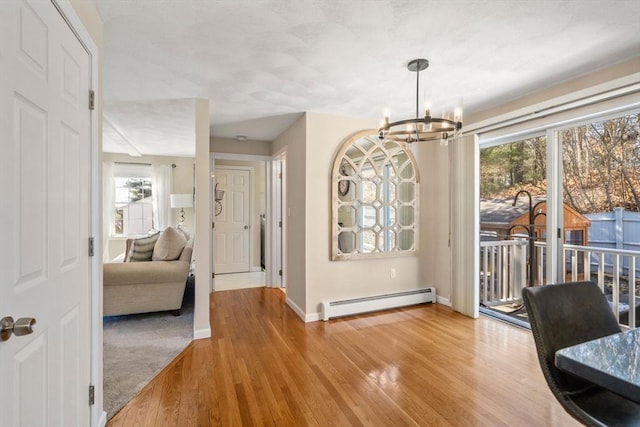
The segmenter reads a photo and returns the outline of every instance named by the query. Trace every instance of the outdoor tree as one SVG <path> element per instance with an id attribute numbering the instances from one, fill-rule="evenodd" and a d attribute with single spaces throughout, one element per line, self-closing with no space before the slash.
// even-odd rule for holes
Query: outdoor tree
<path id="1" fill-rule="evenodd" d="M 615 207 L 622 207 L 628 210 L 640 211 L 640 113 L 617 118 L 595 122 L 560 131 L 558 139 L 562 145 L 563 179 L 564 201 L 580 213 L 609 212 Z M 509 197 L 524 187 L 534 195 L 544 196 L 546 192 L 546 139 L 542 136 L 484 149 L 480 152 L 481 198 Z"/>
<path id="2" fill-rule="evenodd" d="M 545 158 L 546 142 L 544 137 L 537 137 L 484 149 L 480 152 L 481 197 L 503 197 L 526 185 L 537 187 L 536 193 L 544 194 L 546 190 L 544 185 L 546 169 Z"/>
<path id="3" fill-rule="evenodd" d="M 611 211 L 615 207 L 622 207 L 628 210 L 639 211 L 640 205 L 640 115 L 636 114 L 615 119 L 596 122 L 562 131 L 560 135 L 563 146 L 564 192 L 566 202 L 579 212 L 588 213 Z"/>
<path id="4" fill-rule="evenodd" d="M 135 202 L 152 196 L 152 188 L 150 179 L 144 178 L 128 178 L 124 184 L 125 187 L 129 188 L 129 202 Z"/>

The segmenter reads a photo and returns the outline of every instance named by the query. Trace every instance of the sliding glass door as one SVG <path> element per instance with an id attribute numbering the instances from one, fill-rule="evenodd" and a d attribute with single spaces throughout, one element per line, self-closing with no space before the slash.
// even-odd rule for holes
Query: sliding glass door
<path id="1" fill-rule="evenodd" d="M 581 280 L 594 280 L 600 285 L 623 324 L 633 323 L 628 319 L 640 319 L 640 285 L 640 141 L 640 113 L 627 114 L 545 129 L 524 137 L 498 139 L 480 143 L 480 306 L 514 317 L 520 308 L 520 292 L 523 287 Z"/>
<path id="2" fill-rule="evenodd" d="M 523 287 L 540 285 L 545 282 L 546 260 L 547 160 L 547 141 L 544 135 L 537 134 L 522 138 L 499 141 L 481 146 L 480 154 L 480 303 L 482 308 L 517 319 L 521 308 L 521 291 Z"/>
<path id="3" fill-rule="evenodd" d="M 640 308 L 635 309 L 640 300 L 640 287 L 638 282 L 640 272 L 640 114 L 634 113 L 611 118 L 592 121 L 558 131 L 557 136 L 562 148 L 562 179 L 561 183 L 564 203 L 572 208 L 576 215 L 585 218 L 588 225 L 583 232 L 568 229 L 565 219 L 564 234 L 572 239 L 566 239 L 562 252 L 562 272 L 565 281 L 582 280 L 592 280 L 598 283 L 617 313 L 622 324 L 629 324 L 629 318 L 640 319 Z"/>

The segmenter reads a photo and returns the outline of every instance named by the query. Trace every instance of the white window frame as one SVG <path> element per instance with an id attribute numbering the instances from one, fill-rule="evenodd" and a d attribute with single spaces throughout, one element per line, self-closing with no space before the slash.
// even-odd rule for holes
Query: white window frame
<path id="1" fill-rule="evenodd" d="M 112 202 L 112 206 L 110 209 L 111 214 L 114 215 L 114 224 L 109 233 L 114 237 L 118 237 L 122 238 L 142 235 L 146 234 L 155 227 L 154 220 L 154 213 L 157 208 L 153 196 L 154 189 L 155 185 L 153 177 L 153 168 L 151 164 L 115 163 L 113 169 L 113 175 L 111 180 Z M 149 218 L 150 222 L 150 230 L 142 231 L 134 230 L 136 231 L 128 234 L 123 220 L 123 233 L 116 233 L 116 224 L 115 215 L 117 207 L 121 203 L 117 202 L 116 193 L 116 188 L 115 181 L 119 178 L 131 178 L 148 179 L 151 183 L 151 203 L 144 203 L 144 205 L 151 205 L 151 210 Z M 130 202 L 129 205 L 135 204 L 135 202 Z"/>

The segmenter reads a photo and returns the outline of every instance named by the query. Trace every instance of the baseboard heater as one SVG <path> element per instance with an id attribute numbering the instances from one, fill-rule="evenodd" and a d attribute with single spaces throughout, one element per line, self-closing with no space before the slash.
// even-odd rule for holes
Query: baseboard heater
<path id="1" fill-rule="evenodd" d="M 407 291 L 346 300 L 334 301 L 325 301 L 321 303 L 321 317 L 325 322 L 332 318 L 388 309 L 431 302 L 432 303 L 436 302 L 435 288 L 428 287 Z"/>

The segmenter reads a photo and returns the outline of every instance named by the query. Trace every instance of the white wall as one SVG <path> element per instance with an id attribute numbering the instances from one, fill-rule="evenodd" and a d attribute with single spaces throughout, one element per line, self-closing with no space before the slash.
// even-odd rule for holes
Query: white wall
<path id="1" fill-rule="evenodd" d="M 210 137 L 210 152 L 221 153 L 229 153 L 238 154 L 257 155 L 270 156 L 272 153 L 271 149 L 272 143 L 267 141 L 261 141 L 251 140 L 239 141 L 235 139 L 228 138 Z"/>
<path id="2" fill-rule="evenodd" d="M 306 222 L 306 210 L 305 206 L 306 190 L 305 185 L 307 164 L 306 149 L 307 143 L 306 139 L 307 115 L 302 116 L 273 142 L 272 153 L 277 153 L 285 147 L 287 151 L 286 174 L 286 181 L 287 205 L 284 213 L 287 217 L 286 241 L 287 251 L 286 257 L 287 303 L 298 309 L 298 314 L 305 311 L 306 303 L 306 267 L 307 257 L 305 245 L 307 239 L 305 226 Z"/>
<path id="3" fill-rule="evenodd" d="M 305 226 L 306 244 L 306 300 L 305 309 L 308 320 L 317 320 L 321 301 L 366 296 L 418 288 L 423 284 L 419 282 L 417 268 L 423 254 L 411 257 L 364 259 L 344 261 L 330 261 L 331 237 L 331 168 L 336 154 L 344 141 L 356 132 L 366 129 L 374 129 L 378 125 L 374 120 L 344 117 L 317 113 L 307 113 L 305 189 L 306 195 L 306 222 Z M 391 268 L 396 268 L 396 278 L 391 278 Z M 420 209 L 430 209 L 430 205 L 421 203 Z M 289 164 L 295 163 L 294 159 L 288 159 Z"/>
<path id="4" fill-rule="evenodd" d="M 435 143 L 413 144 L 411 148 L 418 164 L 421 179 L 420 184 L 420 211 L 419 218 L 420 234 L 420 261 L 418 265 L 418 282 L 425 287 L 434 287 L 439 301 L 447 303 L 451 295 L 451 275 L 449 237 L 450 229 L 450 187 L 449 164 L 449 147 Z"/>
<path id="5" fill-rule="evenodd" d="M 434 216 L 431 212 L 439 208 L 439 203 L 448 204 L 447 181 L 442 181 L 440 171 L 448 160 L 446 148 L 435 152 L 423 151 L 424 165 L 419 165 L 422 186 L 431 179 L 435 184 L 421 191 L 421 211 L 420 252 L 414 257 L 383 258 L 342 261 L 331 261 L 331 168 L 336 154 L 343 142 L 356 132 L 366 129 L 375 129 L 377 124 L 374 120 L 315 113 L 307 113 L 273 142 L 272 153 L 287 147 L 287 190 L 289 211 L 287 233 L 287 297 L 299 310 L 299 314 L 307 321 L 318 320 L 321 301 L 366 296 L 418 288 L 425 286 L 435 286 L 450 292 L 449 284 L 448 227 L 435 224 L 423 228 L 425 220 Z M 396 269 L 396 278 L 391 278 L 391 268 Z"/>
<path id="6" fill-rule="evenodd" d="M 211 331 L 209 317 L 209 294 L 212 270 L 209 234 L 212 219 L 210 187 L 209 122 L 209 99 L 195 99 L 195 106 L 194 124 L 195 132 L 196 156 L 195 186 L 196 192 L 195 215 L 195 231 L 196 235 L 194 243 L 195 274 L 196 280 L 195 289 L 194 326 L 194 339 L 211 337 Z"/>

